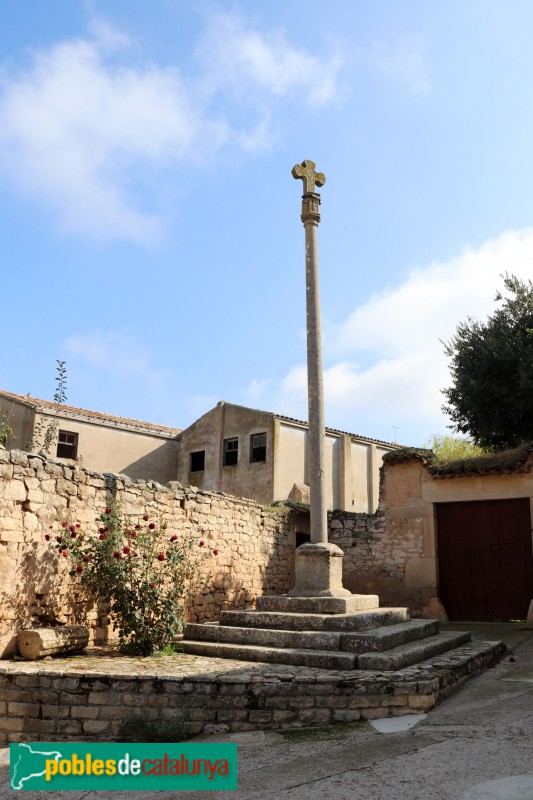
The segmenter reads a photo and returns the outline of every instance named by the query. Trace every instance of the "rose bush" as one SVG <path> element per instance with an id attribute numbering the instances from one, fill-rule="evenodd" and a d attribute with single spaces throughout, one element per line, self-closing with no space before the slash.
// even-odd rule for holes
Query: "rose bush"
<path id="1" fill-rule="evenodd" d="M 45 540 L 57 549 L 59 556 L 71 559 L 73 566 L 70 575 L 76 577 L 102 600 L 108 601 L 110 619 L 118 633 L 120 649 L 131 654 L 148 655 L 167 646 L 182 628 L 188 601 L 201 576 L 201 565 L 207 556 L 218 554 L 218 550 L 208 551 L 203 540 L 199 542 L 186 534 L 169 536 L 165 522 L 152 522 L 146 513 L 142 518 L 143 523 L 129 524 L 122 518 L 119 507 L 108 507 L 97 521 L 97 530 L 94 534 L 83 531 L 80 523 L 62 522 L 59 536 L 45 535 Z"/>

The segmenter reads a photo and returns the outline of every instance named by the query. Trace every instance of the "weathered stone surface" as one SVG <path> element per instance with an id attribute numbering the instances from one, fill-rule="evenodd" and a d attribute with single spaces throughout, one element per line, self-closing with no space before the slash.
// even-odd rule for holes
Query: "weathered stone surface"
<path id="1" fill-rule="evenodd" d="M 287 613 L 322 614 L 338 614 L 353 613 L 366 610 L 379 608 L 379 597 L 375 595 L 365 595 L 349 594 L 345 596 L 336 597 L 328 596 L 319 597 L 315 596 L 304 597 L 300 596 L 293 597 L 288 595 L 274 596 L 263 595 L 257 598 L 256 607 L 258 611 L 275 611 Z"/>
<path id="2" fill-rule="evenodd" d="M 336 544 L 311 542 L 298 547 L 295 554 L 295 587 L 287 594 L 292 598 L 311 598 L 321 597 L 336 598 L 344 596 L 351 596 L 350 592 L 342 586 L 342 576 L 343 552 Z"/>
<path id="3" fill-rule="evenodd" d="M 20 632 L 17 637 L 17 645 L 20 653 L 24 658 L 32 660 L 41 659 L 48 655 L 81 651 L 87 646 L 89 639 L 89 630 L 82 626 L 64 626 L 60 627 L 37 629 L 26 629 Z"/>
<path id="4" fill-rule="evenodd" d="M 341 633 L 310 631 L 298 632 L 259 628 L 242 628 L 234 626 L 189 624 L 185 626 L 184 635 L 185 640 L 209 641 L 226 643 L 256 645 L 266 647 L 331 650 L 340 648 Z"/>
<path id="5" fill-rule="evenodd" d="M 435 635 L 439 632 L 439 624 L 437 620 L 411 620 L 413 621 L 378 628 L 360 633 L 346 633 L 342 635 L 341 648 L 346 651 L 360 653 L 389 650 L 409 642 Z"/>
<path id="6" fill-rule="evenodd" d="M 470 633 L 445 632 L 431 637 L 421 642 L 415 642 L 399 646 L 387 652 L 381 653 L 365 653 L 357 656 L 357 668 L 375 670 L 397 670 L 424 661 L 437 655 L 454 649 L 470 641 Z"/>
<path id="7" fill-rule="evenodd" d="M 352 669 L 356 660 L 353 654 L 331 651 L 265 647 L 184 640 L 182 646 L 185 652 L 200 655 L 208 655 L 212 657 L 231 658 L 238 658 L 257 662 L 276 663 L 314 667 L 325 669 Z"/>

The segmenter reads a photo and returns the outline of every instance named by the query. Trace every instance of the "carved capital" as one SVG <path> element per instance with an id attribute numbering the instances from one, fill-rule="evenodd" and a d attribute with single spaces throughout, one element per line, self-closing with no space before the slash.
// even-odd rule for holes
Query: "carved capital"
<path id="1" fill-rule="evenodd" d="M 302 197 L 302 210 L 301 219 L 304 225 L 308 222 L 313 222 L 317 224 L 320 222 L 320 215 L 319 210 L 320 202 L 320 196 L 315 193 L 308 193 Z"/>

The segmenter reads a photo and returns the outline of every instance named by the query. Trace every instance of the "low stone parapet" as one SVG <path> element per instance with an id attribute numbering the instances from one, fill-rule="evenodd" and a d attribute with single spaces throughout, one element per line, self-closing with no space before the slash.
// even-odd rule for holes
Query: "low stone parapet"
<path id="1" fill-rule="evenodd" d="M 156 659 L 111 658 L 106 656 L 61 659 L 61 664 L 2 662 L 0 669 L 0 742 L 39 741 L 111 741 L 117 738 L 122 719 L 138 710 L 147 719 L 183 722 L 189 735 L 215 730 L 232 732 L 262 729 L 299 728 L 426 712 L 471 676 L 496 662 L 506 647 L 500 642 L 474 642 L 418 665 L 391 673 L 364 671 L 339 671 L 260 664 L 177 655 Z"/>

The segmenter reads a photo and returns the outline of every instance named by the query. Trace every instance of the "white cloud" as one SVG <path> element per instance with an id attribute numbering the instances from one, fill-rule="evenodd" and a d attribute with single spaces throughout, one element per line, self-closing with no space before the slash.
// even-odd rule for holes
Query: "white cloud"
<path id="1" fill-rule="evenodd" d="M 101 239 L 118 238 L 146 244 L 157 238 L 161 223 L 158 201 L 158 181 L 183 163 L 212 159 L 225 145 L 246 152 L 259 152 L 274 145 L 273 120 L 276 108 L 272 98 L 284 98 L 298 89 L 301 102 L 317 106 L 334 100 L 340 63 L 336 55 L 324 60 L 293 47 L 281 34 L 263 34 L 246 26 L 237 16 L 222 16 L 213 21 L 198 50 L 199 74 L 184 78 L 178 67 L 161 67 L 150 62 L 140 63 L 139 50 L 127 36 L 100 18 L 90 20 L 91 37 L 66 41 L 34 53 L 30 67 L 15 74 L 4 73 L 0 88 L 0 169 L 19 190 L 51 209 L 62 230 Z M 244 88 L 246 93 L 242 103 L 220 103 Z M 151 196 L 153 207 L 138 198 Z M 224 106 L 227 118 L 223 118 L 219 109 Z"/>
<path id="2" fill-rule="evenodd" d="M 54 209 L 63 228 L 93 236 L 125 238 L 135 241 L 148 241 L 157 233 L 158 218 L 149 211 L 135 208 L 128 197 L 128 185 L 147 168 L 156 168 L 164 162 L 191 154 L 198 138 L 198 129 L 207 125 L 193 108 L 178 74 L 173 70 L 148 66 L 142 69 L 115 66 L 106 62 L 98 40 L 62 43 L 37 54 L 30 70 L 5 83 L 0 99 L 0 155 L 3 167 L 18 186 Z M 215 142 L 221 133 L 214 125 L 210 132 Z"/>
<path id="3" fill-rule="evenodd" d="M 170 375 L 169 371 L 159 369 L 153 366 L 151 353 L 141 345 L 136 338 L 124 331 L 95 329 L 86 333 L 75 334 L 66 340 L 65 345 L 68 352 L 77 359 L 97 371 L 117 378 L 123 382 L 135 379 L 142 379 L 143 386 L 148 386 L 152 388 L 161 388 L 166 382 Z"/>
<path id="4" fill-rule="evenodd" d="M 340 53 L 334 52 L 327 58 L 312 55 L 304 49 L 293 46 L 286 38 L 282 31 L 261 32 L 247 25 L 241 18 L 231 14 L 221 13 L 212 17 L 198 53 L 198 58 L 208 64 L 208 76 L 212 90 L 223 85 L 229 85 L 233 91 L 246 94 L 248 101 L 254 96 L 248 92 L 251 84 L 281 98 L 298 92 L 311 106 L 320 107 L 338 98 L 339 90 L 339 73 L 344 61 Z"/>
<path id="5" fill-rule="evenodd" d="M 389 80 L 402 83 L 411 94 L 423 94 L 430 91 L 431 85 L 425 62 L 425 41 L 418 37 L 405 37 L 393 43 L 375 42 L 367 48 L 358 52 L 362 61 L 370 65 L 376 72 L 380 73 Z"/>
<path id="6" fill-rule="evenodd" d="M 393 425 L 399 426 L 399 440 L 419 445 L 431 434 L 444 433 L 449 422 L 440 410 L 444 400 L 440 390 L 451 384 L 448 365 L 441 340 L 449 340 L 459 323 L 469 317 L 484 319 L 495 311 L 494 295 L 502 286 L 500 275 L 508 271 L 524 279 L 530 278 L 533 261 L 533 229 L 508 232 L 478 248 L 466 248 L 461 255 L 445 263 L 433 263 L 426 268 L 413 270 L 402 284 L 375 295 L 359 307 L 340 325 L 325 335 L 325 387 L 327 424 L 384 439 L 393 439 Z M 298 417 L 306 416 L 306 368 L 300 365 L 291 368 L 282 380 L 255 382 L 255 389 L 264 385 L 263 397 L 258 398 L 264 407 Z"/>

